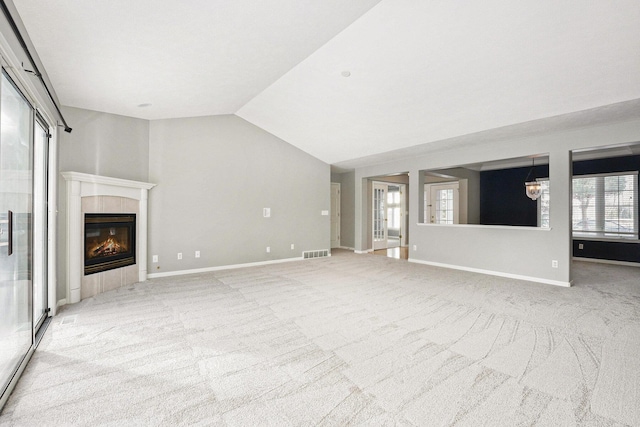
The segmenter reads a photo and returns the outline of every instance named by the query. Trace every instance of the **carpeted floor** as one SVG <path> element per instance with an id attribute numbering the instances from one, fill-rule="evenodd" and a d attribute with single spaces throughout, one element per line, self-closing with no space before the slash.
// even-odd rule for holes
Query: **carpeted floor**
<path id="1" fill-rule="evenodd" d="M 377 256 L 335 251 L 333 257 L 258 267 L 153 280 L 112 291 L 63 309 L 52 324 L 0 417 L 0 426 L 66 425 L 363 426 L 573 426 L 601 426 L 640 425 L 640 269 L 576 262 L 574 288 L 563 288 L 431 267 Z"/>

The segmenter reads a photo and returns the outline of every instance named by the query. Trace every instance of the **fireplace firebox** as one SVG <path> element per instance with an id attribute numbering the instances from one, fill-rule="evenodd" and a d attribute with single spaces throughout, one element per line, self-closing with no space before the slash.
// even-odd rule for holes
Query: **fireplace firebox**
<path id="1" fill-rule="evenodd" d="M 85 217 L 84 262 L 84 274 L 88 275 L 136 264 L 136 252 L 135 248 L 136 232 L 136 214 L 124 214 L 86 213 Z"/>

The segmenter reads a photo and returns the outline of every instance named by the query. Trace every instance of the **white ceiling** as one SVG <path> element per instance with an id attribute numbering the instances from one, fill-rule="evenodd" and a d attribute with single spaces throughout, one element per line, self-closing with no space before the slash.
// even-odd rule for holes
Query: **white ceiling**
<path id="1" fill-rule="evenodd" d="M 148 119 L 186 117 L 235 113 L 238 109 L 345 28 L 381 0 L 267 0 L 191 0 L 182 2 L 170 0 L 14 0 L 15 5 L 62 104 L 70 106 Z M 151 103 L 151 107 L 141 108 L 137 105 Z"/>
<path id="2" fill-rule="evenodd" d="M 613 119 L 636 114 L 640 97 L 640 2 L 636 0 L 597 1 L 553 0 L 459 2 L 445 1 L 386 0 L 352 1 L 330 0 L 211 1 L 125 0 L 16 0 L 16 5 L 63 105 L 67 105 L 149 119 L 233 113 L 326 162 L 346 166 L 356 159 L 374 159 L 389 151 L 410 155 L 413 147 L 440 147 L 450 141 L 473 141 L 472 134 L 490 135 L 496 129 L 531 131 L 528 122 L 544 127 L 542 119 L 551 118 L 555 129 L 576 125 L 576 112 L 610 111 L 602 106 L 617 105 Z M 152 103 L 152 107 L 138 108 L 137 104 Z"/>

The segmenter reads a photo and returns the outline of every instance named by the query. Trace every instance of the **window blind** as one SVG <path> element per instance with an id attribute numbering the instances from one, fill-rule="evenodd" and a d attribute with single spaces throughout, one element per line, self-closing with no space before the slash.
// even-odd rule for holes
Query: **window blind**
<path id="1" fill-rule="evenodd" d="M 622 173 L 582 176 L 573 178 L 572 216 L 573 232 L 578 235 L 610 237 L 638 237 L 638 172 L 626 172 Z"/>

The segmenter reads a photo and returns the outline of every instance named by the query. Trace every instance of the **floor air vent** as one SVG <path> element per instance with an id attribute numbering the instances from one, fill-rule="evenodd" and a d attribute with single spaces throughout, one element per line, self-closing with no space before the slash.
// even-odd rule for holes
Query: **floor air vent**
<path id="1" fill-rule="evenodd" d="M 70 325 L 75 324 L 77 319 L 77 315 L 69 315 L 71 316 L 67 316 L 63 317 L 60 323 L 62 325 Z"/>
<path id="2" fill-rule="evenodd" d="M 329 250 L 317 250 L 313 251 L 303 251 L 303 258 L 305 259 L 312 258 L 325 257 L 329 256 Z"/>

